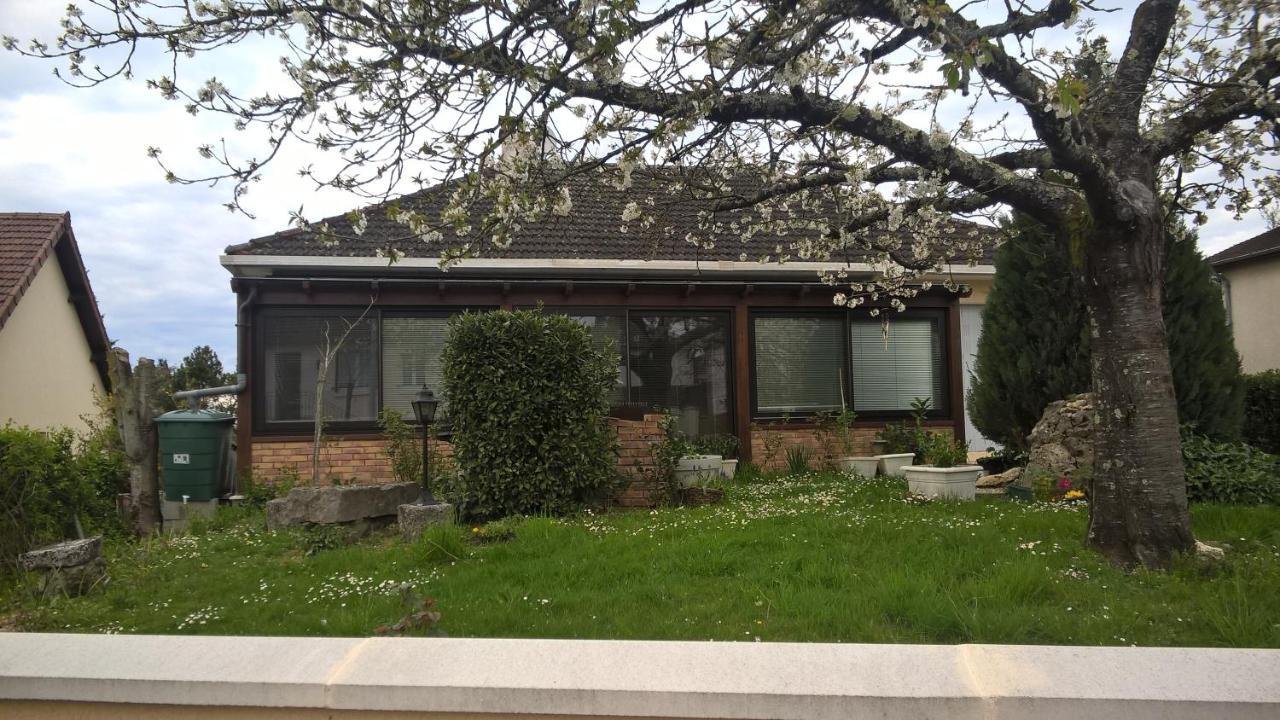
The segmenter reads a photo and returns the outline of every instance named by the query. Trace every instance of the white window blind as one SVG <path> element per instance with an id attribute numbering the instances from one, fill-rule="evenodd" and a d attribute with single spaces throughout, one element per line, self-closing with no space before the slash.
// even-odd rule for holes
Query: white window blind
<path id="1" fill-rule="evenodd" d="M 890 318 L 886 338 L 881 319 L 859 319 L 851 322 L 851 341 L 854 408 L 859 411 L 909 411 L 914 398 L 930 398 L 935 409 L 945 409 L 944 381 L 945 377 L 941 335 L 937 323 L 926 319 L 906 319 Z"/>
<path id="2" fill-rule="evenodd" d="M 842 397 L 845 380 L 846 354 L 844 350 L 843 319 L 838 317 L 788 317 L 759 316 L 754 318 L 754 333 L 757 411 L 763 415 L 804 414 L 841 410 L 847 399 Z"/>
<path id="3" fill-rule="evenodd" d="M 625 326 L 625 316 L 621 314 L 611 315 L 592 315 L 570 312 L 569 318 L 587 327 L 591 333 L 593 347 L 600 352 L 607 351 L 614 355 L 618 362 L 618 374 L 610 396 L 611 405 L 620 406 L 626 401 L 626 366 L 624 360 L 626 349 Z"/>
<path id="4" fill-rule="evenodd" d="M 317 375 L 324 355 L 327 335 L 330 345 L 336 345 L 357 317 L 280 315 L 263 317 L 265 416 L 267 422 L 301 422 L 314 420 Z M 324 386 L 324 414 L 327 421 L 373 421 L 377 411 L 376 362 L 378 341 L 376 323 L 367 318 L 352 328 L 345 341 L 334 354 Z"/>
<path id="5" fill-rule="evenodd" d="M 411 402 L 425 384 L 442 400 L 437 416 L 442 418 L 445 411 L 441 355 L 448 336 L 448 317 L 441 316 L 423 317 L 392 317 L 383 317 L 383 339 L 382 358 L 383 380 L 383 406 L 399 410 L 406 420 L 415 420 Z"/>

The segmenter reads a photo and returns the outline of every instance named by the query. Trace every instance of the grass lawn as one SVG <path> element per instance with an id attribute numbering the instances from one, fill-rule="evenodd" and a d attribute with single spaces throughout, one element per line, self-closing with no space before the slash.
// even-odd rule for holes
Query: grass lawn
<path id="1" fill-rule="evenodd" d="M 51 631 L 362 636 L 405 615 L 398 589 L 404 582 L 435 599 L 442 617 L 438 628 L 450 636 L 942 643 L 1019 643 L 1280 647 L 1280 508 L 1199 505 L 1192 512 L 1197 537 L 1229 545 L 1227 560 L 1213 564 L 1190 559 L 1172 572 L 1122 574 L 1082 547 L 1087 511 L 1081 506 L 1013 503 L 1002 498 L 980 498 L 977 503 L 911 503 L 902 480 L 869 481 L 829 474 L 782 478 L 731 488 L 722 505 L 520 521 L 511 541 L 474 545 L 469 527 L 438 528 L 414 546 L 388 532 L 352 545 L 306 553 L 326 538 L 313 531 L 266 532 L 260 513 L 237 508 L 189 535 L 109 547 L 111 583 L 88 597 L 40 605 L 12 587 L 3 602 L 10 619 L 23 629 Z"/>

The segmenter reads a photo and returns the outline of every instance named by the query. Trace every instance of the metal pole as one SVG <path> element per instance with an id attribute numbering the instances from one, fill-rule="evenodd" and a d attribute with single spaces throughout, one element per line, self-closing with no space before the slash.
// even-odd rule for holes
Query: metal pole
<path id="1" fill-rule="evenodd" d="M 434 505 L 435 501 L 430 489 L 429 468 L 430 451 L 429 446 L 430 439 L 429 430 L 429 423 L 423 422 L 423 485 L 421 499 L 423 504 Z"/>

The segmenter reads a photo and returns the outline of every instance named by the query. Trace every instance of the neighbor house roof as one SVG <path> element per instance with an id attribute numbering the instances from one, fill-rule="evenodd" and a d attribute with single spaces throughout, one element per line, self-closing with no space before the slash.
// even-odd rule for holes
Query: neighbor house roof
<path id="1" fill-rule="evenodd" d="M 1254 237 L 1234 245 L 1208 258 L 1210 265 L 1218 267 L 1280 253 L 1280 226 L 1262 233 Z"/>
<path id="2" fill-rule="evenodd" d="M 56 257 L 82 329 L 91 350 L 91 358 L 105 387 L 110 387 L 107 371 L 106 354 L 109 349 L 109 342 L 84 265 L 72 231 L 69 213 L 0 213 L 0 331 L 50 256 Z"/>
<path id="3" fill-rule="evenodd" d="M 346 216 L 331 217 L 312 224 L 328 223 L 342 240 L 336 244 L 321 244 L 310 230 L 292 229 L 226 248 L 228 256 L 368 258 L 376 255 L 378 249 L 392 246 L 410 258 L 436 258 L 443 247 L 455 247 L 470 240 L 478 257 L 514 260 L 701 261 L 755 261 L 764 256 L 788 255 L 793 260 L 805 260 L 796 248 L 818 237 L 817 229 L 762 233 L 745 242 L 742 238 L 749 214 L 722 211 L 719 231 L 709 234 L 699 228 L 699 211 L 710 209 L 710 201 L 693 199 L 686 191 L 677 191 L 673 170 L 635 169 L 630 186 L 612 182 L 619 172 L 613 167 L 573 175 L 566 181 L 573 207 L 567 215 L 548 213 L 543 220 L 523 224 L 507 248 L 498 248 L 477 230 L 463 238 L 446 228 L 439 243 L 406 240 L 407 227 L 387 217 L 387 203 L 365 208 L 368 226 L 358 237 Z M 438 223 L 455 186 L 449 182 L 399 197 L 399 208 L 415 210 L 432 223 Z M 952 239 L 977 250 L 980 264 L 990 265 L 998 230 L 957 219 L 945 227 Z M 726 179 L 731 195 L 749 197 L 761 188 L 761 179 L 742 174 Z M 632 220 L 623 232 L 623 211 L 633 202 L 655 219 L 648 226 Z M 868 254 L 863 250 L 851 249 L 833 261 L 862 262 Z M 479 219 L 492 209 L 492 201 L 478 201 L 472 211 Z M 691 235 L 710 241 L 711 247 L 695 245 L 686 238 Z M 819 209 L 804 212 L 820 215 Z"/>

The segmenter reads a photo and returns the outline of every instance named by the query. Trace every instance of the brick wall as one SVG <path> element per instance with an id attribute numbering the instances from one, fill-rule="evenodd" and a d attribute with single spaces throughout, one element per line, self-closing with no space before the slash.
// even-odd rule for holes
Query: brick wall
<path id="1" fill-rule="evenodd" d="M 661 415 L 645 415 L 643 420 L 637 421 L 609 418 L 608 423 L 617 431 L 619 452 L 618 464 L 621 472 L 631 478 L 630 484 L 618 494 L 616 499 L 619 505 L 630 507 L 647 507 L 655 505 L 662 497 L 663 489 L 653 479 L 645 477 L 645 471 L 653 468 L 652 446 L 662 441 L 664 434 L 660 426 Z"/>
<path id="2" fill-rule="evenodd" d="M 812 426 L 765 426 L 752 426 L 751 441 L 753 461 L 764 470 L 769 471 L 785 468 L 787 449 L 794 447 L 807 447 L 811 454 L 811 466 L 818 467 L 831 459 L 828 455 L 845 456 L 844 449 L 837 444 L 832 448 L 825 448 L 818 429 Z M 853 427 L 853 448 L 850 456 L 869 456 L 878 453 L 872 443 L 883 426 Z M 952 435 L 952 425 L 926 426 L 929 431 Z M 768 438 L 776 441 L 776 447 L 771 458 L 766 446 Z"/>
<path id="3" fill-rule="evenodd" d="M 387 442 L 384 438 L 349 438 L 338 436 L 327 438 L 321 452 L 321 462 L 324 482 L 334 479 L 348 481 L 353 478 L 360 483 L 385 483 L 395 481 L 385 450 Z M 311 452 L 312 444 L 310 440 L 288 440 L 254 439 L 252 453 L 252 470 L 255 480 L 268 481 L 296 472 L 301 483 L 309 483 L 312 475 Z M 433 439 L 433 450 L 439 456 L 452 456 L 452 446 L 448 443 Z"/>
<path id="4" fill-rule="evenodd" d="M 644 480 L 643 471 L 653 466 L 651 444 L 662 441 L 663 433 L 659 426 L 661 415 L 647 415 L 643 420 L 635 421 L 609 418 L 608 422 L 618 434 L 619 448 L 618 466 L 623 473 L 633 478 L 632 483 L 618 494 L 617 502 L 625 506 L 651 506 L 659 500 L 661 489 Z M 394 481 L 391 466 L 385 452 L 386 440 L 381 438 L 347 438 L 339 436 L 327 439 L 321 453 L 324 481 L 339 479 L 345 482 L 353 478 L 360 483 L 384 483 Z M 309 483 L 311 478 L 311 440 L 293 440 L 254 439 L 252 453 L 252 468 L 254 479 L 267 482 L 295 472 L 302 483 Z M 451 457 L 453 452 L 452 444 L 433 439 L 433 449 L 438 456 Z"/>

